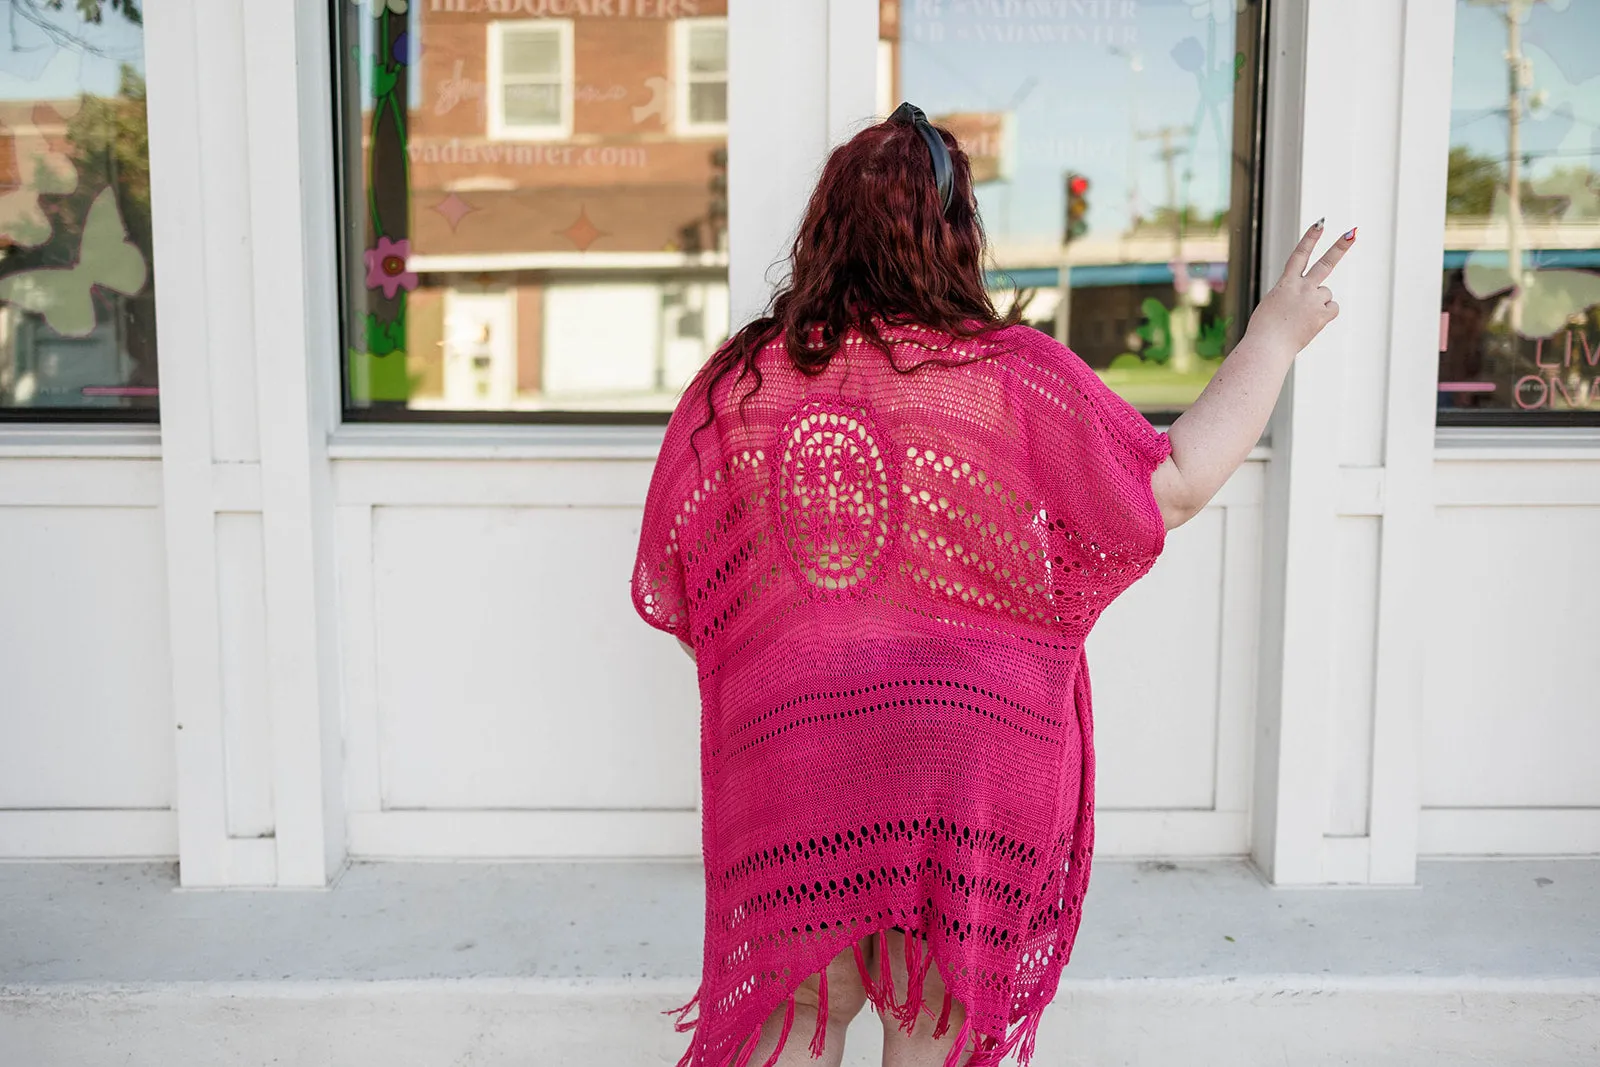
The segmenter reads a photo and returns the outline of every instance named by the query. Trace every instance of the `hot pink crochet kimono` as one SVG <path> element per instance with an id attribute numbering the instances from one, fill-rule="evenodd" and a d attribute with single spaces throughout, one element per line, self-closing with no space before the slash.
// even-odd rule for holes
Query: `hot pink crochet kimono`
<path id="1" fill-rule="evenodd" d="M 1054 994 L 1077 933 L 1095 839 L 1093 725 L 1083 641 L 1105 607 L 1154 563 L 1166 540 L 1150 477 L 1171 443 L 1062 344 L 1025 326 L 959 341 L 915 327 L 887 327 L 898 367 L 939 360 L 907 374 L 854 335 L 818 378 L 795 372 L 778 342 L 760 353 L 764 382 L 740 413 L 732 374 L 720 384 L 715 425 L 689 438 L 705 415 L 704 397 L 692 387 L 671 418 L 649 490 L 632 584 L 634 606 L 647 621 L 695 646 L 702 705 L 703 849 L 707 895 L 703 971 L 697 1018 L 678 1025 L 694 1034 L 683 1065 L 746 1064 L 764 1018 L 788 1004 L 797 985 L 858 939 L 896 926 L 908 931 L 909 997 L 897 1002 L 887 969 L 865 979 L 878 1010 L 946 1028 L 950 1003 L 923 1002 L 919 987 L 931 965 L 969 1011 L 957 1047 L 975 1042 L 974 1063 L 995 1063 L 1013 1049 L 1028 1061 L 1042 1010 Z M 820 1054 L 826 1011 L 808 1040 Z"/>

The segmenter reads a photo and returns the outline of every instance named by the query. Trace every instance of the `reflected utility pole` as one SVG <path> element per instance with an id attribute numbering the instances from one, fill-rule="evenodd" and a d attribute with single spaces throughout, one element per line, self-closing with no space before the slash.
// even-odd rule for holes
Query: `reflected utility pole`
<path id="1" fill-rule="evenodd" d="M 1521 53 L 1520 20 L 1525 11 L 1524 0 L 1507 0 L 1507 58 L 1509 77 L 1508 123 L 1508 158 L 1507 181 L 1508 190 L 1507 245 L 1508 267 L 1513 285 L 1508 317 L 1513 336 L 1521 334 L 1524 283 L 1520 194 L 1520 133 L 1522 106 L 1521 96 L 1526 74 L 1526 62 Z"/>
<path id="2" fill-rule="evenodd" d="M 1512 289 L 1507 308 L 1508 323 L 1513 335 L 1521 335 L 1527 275 L 1524 266 L 1524 230 L 1521 206 L 1521 126 L 1524 108 L 1523 97 L 1531 82 L 1528 59 L 1522 54 L 1521 26 L 1534 6 L 1547 0 L 1470 0 L 1475 6 L 1492 6 L 1500 10 L 1507 25 L 1507 49 L 1505 54 L 1508 76 L 1507 235 L 1506 239 L 1507 267 Z"/>
<path id="3" fill-rule="evenodd" d="M 1167 125 L 1150 132 L 1137 134 L 1137 140 L 1158 140 L 1161 146 L 1157 156 L 1165 165 L 1167 201 L 1173 214 L 1173 261 L 1175 270 L 1184 269 L 1185 259 L 1183 247 L 1185 206 L 1178 203 L 1178 186 L 1175 165 L 1177 159 L 1185 151 L 1176 141 L 1193 133 L 1193 127 Z M 1170 366 L 1177 374 L 1187 374 L 1195 369 L 1194 344 L 1198 330 L 1197 314 L 1191 303 L 1187 285 L 1175 276 L 1174 283 L 1176 299 L 1169 321 Z"/>

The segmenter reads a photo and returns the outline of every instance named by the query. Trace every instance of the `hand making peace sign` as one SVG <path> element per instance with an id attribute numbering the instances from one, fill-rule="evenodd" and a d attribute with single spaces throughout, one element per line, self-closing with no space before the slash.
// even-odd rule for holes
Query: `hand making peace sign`
<path id="1" fill-rule="evenodd" d="M 1339 307 L 1325 282 L 1356 239 L 1356 230 L 1352 229 L 1337 240 L 1321 258 L 1307 268 L 1312 253 L 1323 232 L 1323 220 L 1318 220 L 1305 233 L 1291 254 L 1280 279 L 1263 298 L 1251 317 L 1249 331 L 1270 344 L 1282 345 L 1291 352 L 1300 352 L 1339 312 Z"/>

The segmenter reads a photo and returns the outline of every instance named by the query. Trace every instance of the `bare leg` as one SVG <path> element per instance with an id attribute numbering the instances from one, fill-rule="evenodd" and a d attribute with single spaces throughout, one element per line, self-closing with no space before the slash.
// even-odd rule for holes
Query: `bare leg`
<path id="1" fill-rule="evenodd" d="M 903 1032 L 897 1019 L 887 1015 L 883 1018 L 884 1044 L 882 1067 L 943 1067 L 967 1014 L 959 999 L 952 1003 L 948 1031 L 935 1041 L 932 1035 L 936 1025 L 935 1020 L 944 1000 L 946 987 L 937 967 L 928 970 L 923 987 L 923 997 L 935 1016 L 930 1018 L 926 1011 L 916 1020 L 911 1033 Z M 904 934 L 890 929 L 887 938 L 896 1001 L 903 1003 L 906 996 L 908 979 L 904 958 Z"/>
<path id="2" fill-rule="evenodd" d="M 847 948 L 828 964 L 829 1001 L 826 1039 L 822 1058 L 812 1059 L 809 1048 L 815 1030 L 820 998 L 820 977 L 814 973 L 798 987 L 795 996 L 795 1013 L 789 1036 L 777 1061 L 778 1067 L 839 1067 L 842 1060 L 845 1032 L 848 1025 L 861 1011 L 867 999 L 853 952 Z M 778 1044 L 788 1008 L 786 1001 L 765 1022 L 755 1051 L 750 1061 L 753 1067 L 764 1066 Z"/>

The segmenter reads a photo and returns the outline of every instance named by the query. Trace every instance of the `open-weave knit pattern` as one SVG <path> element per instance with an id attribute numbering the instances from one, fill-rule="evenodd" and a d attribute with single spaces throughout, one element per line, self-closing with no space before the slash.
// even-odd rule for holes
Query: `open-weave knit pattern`
<path id="1" fill-rule="evenodd" d="M 692 643 L 702 699 L 703 850 L 707 888 L 704 970 L 685 1064 L 711 1067 L 747 1063 L 762 1020 L 788 1003 L 800 982 L 858 939 L 895 926 L 920 936 L 906 937 L 912 981 L 903 1002 L 883 972 L 864 976 L 878 1008 L 915 1021 L 948 1025 L 949 1003 L 921 1003 L 921 977 L 930 965 L 969 1011 L 965 1033 L 980 1050 L 970 1063 L 993 1063 L 1016 1050 L 1024 1063 L 1042 1012 L 1069 959 L 1088 882 L 1094 840 L 1093 724 L 1083 640 L 1111 600 L 1148 571 L 1166 541 L 1151 487 L 1152 469 L 1170 452 L 1168 437 L 1113 392 L 1072 351 L 1026 326 L 952 343 L 947 336 L 910 326 L 885 327 L 897 368 L 938 361 L 900 374 L 883 352 L 852 335 L 823 374 L 798 373 L 775 342 L 761 352 L 762 386 L 740 411 L 731 375 L 718 388 L 716 423 L 693 437 L 705 400 L 692 386 L 671 418 L 647 499 L 633 584 L 634 607 L 651 624 Z"/>

